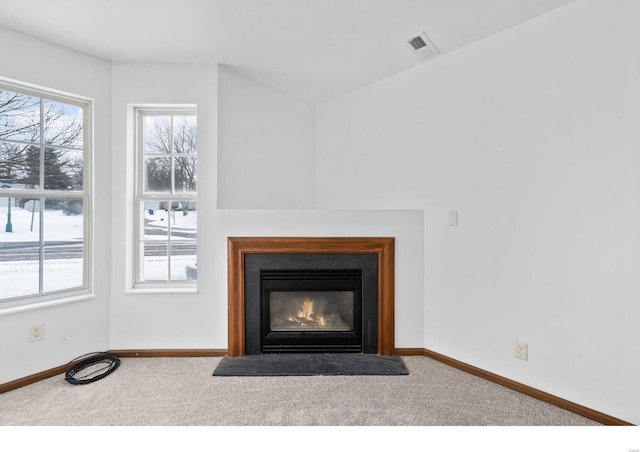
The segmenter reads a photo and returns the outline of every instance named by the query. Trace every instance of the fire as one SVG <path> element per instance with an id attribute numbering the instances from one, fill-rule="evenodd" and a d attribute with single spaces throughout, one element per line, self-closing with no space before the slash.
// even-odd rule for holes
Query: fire
<path id="1" fill-rule="evenodd" d="M 301 308 L 299 312 L 298 317 L 303 318 L 307 320 L 312 320 L 313 310 L 314 304 L 313 300 L 307 298 L 303 300 L 301 304 Z"/>
<path id="2" fill-rule="evenodd" d="M 302 331 L 312 331 L 316 330 L 329 331 L 350 331 L 352 328 L 348 323 L 344 321 L 338 312 L 332 311 L 326 312 L 327 308 L 327 300 L 319 299 L 314 300 L 305 294 L 299 298 L 293 299 L 286 307 L 286 311 L 273 309 L 276 314 L 271 313 L 271 325 L 270 327 L 272 331 L 287 331 L 291 330 Z"/>

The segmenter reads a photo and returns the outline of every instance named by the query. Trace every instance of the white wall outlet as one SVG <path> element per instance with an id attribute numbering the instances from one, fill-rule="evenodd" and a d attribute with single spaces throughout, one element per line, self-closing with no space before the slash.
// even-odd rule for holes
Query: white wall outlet
<path id="1" fill-rule="evenodd" d="M 40 325 L 34 326 L 30 328 L 29 333 L 29 341 L 32 342 L 39 341 L 44 339 L 44 325 Z"/>
<path id="2" fill-rule="evenodd" d="M 514 356 L 517 358 L 524 360 L 528 360 L 528 344 L 526 343 L 521 342 L 517 342 L 515 343 L 514 352 Z"/>

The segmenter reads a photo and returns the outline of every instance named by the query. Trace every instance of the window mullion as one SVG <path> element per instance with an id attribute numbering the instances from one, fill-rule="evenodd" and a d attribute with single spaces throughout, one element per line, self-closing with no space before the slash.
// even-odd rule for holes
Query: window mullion
<path id="1" fill-rule="evenodd" d="M 39 292 L 41 295 L 44 291 L 44 226 L 44 216 L 45 198 L 40 196 L 39 201 Z"/>
<path id="2" fill-rule="evenodd" d="M 175 186 L 175 151 L 174 142 L 175 144 L 174 135 L 174 117 L 172 114 L 171 118 L 170 135 L 170 161 L 171 183 L 170 192 L 172 195 L 176 193 Z"/>
<path id="3" fill-rule="evenodd" d="M 167 229 L 167 280 L 170 281 L 172 280 L 171 273 L 171 241 L 173 225 L 173 209 L 172 205 L 174 201 L 172 199 L 168 201 Z"/>
<path id="4" fill-rule="evenodd" d="M 44 103 L 44 99 L 40 98 L 39 108 L 40 106 L 39 137 L 39 190 L 45 190 L 45 139 L 44 134 L 45 126 Z M 44 216 L 45 198 L 41 196 L 39 204 L 40 209 L 39 220 L 39 282 L 39 289 L 38 293 L 41 294 L 44 292 L 44 223 Z"/>
<path id="5" fill-rule="evenodd" d="M 171 272 L 172 264 L 172 233 L 174 218 L 173 211 L 173 199 L 171 199 L 168 204 L 168 224 L 167 247 L 167 280 L 172 282 L 172 276 Z M 171 184 L 170 191 L 171 195 L 175 195 L 175 162 L 174 117 L 175 116 L 171 115 L 170 126 L 170 147 L 169 145 L 170 153 L 170 166 Z"/>
<path id="6" fill-rule="evenodd" d="M 40 113 L 39 136 L 39 185 L 40 190 L 45 190 L 45 150 L 44 131 L 45 127 L 44 104 L 44 99 L 40 98 Z"/>

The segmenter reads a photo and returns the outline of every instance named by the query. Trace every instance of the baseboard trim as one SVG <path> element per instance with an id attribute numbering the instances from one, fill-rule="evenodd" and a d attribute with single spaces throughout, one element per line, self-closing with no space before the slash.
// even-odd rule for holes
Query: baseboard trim
<path id="1" fill-rule="evenodd" d="M 427 349 L 411 348 L 401 348 L 396 350 L 397 354 L 403 356 L 425 356 L 468 373 L 508 388 L 515 391 L 540 400 L 563 409 L 577 414 L 605 425 L 618 426 L 632 426 L 635 425 L 627 422 L 550 394 L 490 372 Z"/>
<path id="2" fill-rule="evenodd" d="M 62 365 L 57 367 L 9 382 L 0 385 L 0 394 L 32 384 L 51 377 L 65 373 L 66 369 L 66 365 Z"/>
<path id="3" fill-rule="evenodd" d="M 110 350 L 109 352 L 121 358 L 164 357 L 221 357 L 227 355 L 227 349 L 129 349 L 127 350 Z"/>

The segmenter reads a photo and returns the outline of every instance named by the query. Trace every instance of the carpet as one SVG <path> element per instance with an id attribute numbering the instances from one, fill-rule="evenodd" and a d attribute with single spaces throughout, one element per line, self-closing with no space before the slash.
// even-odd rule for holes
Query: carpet
<path id="1" fill-rule="evenodd" d="M 279 353 L 275 354 L 247 355 L 239 357 L 224 356 L 213 372 L 213 376 L 278 376 L 349 375 L 409 375 L 409 372 L 400 356 L 384 356 L 372 354 L 354 354 L 346 353 L 338 354 L 308 353 L 295 353 L 291 354 Z"/>

